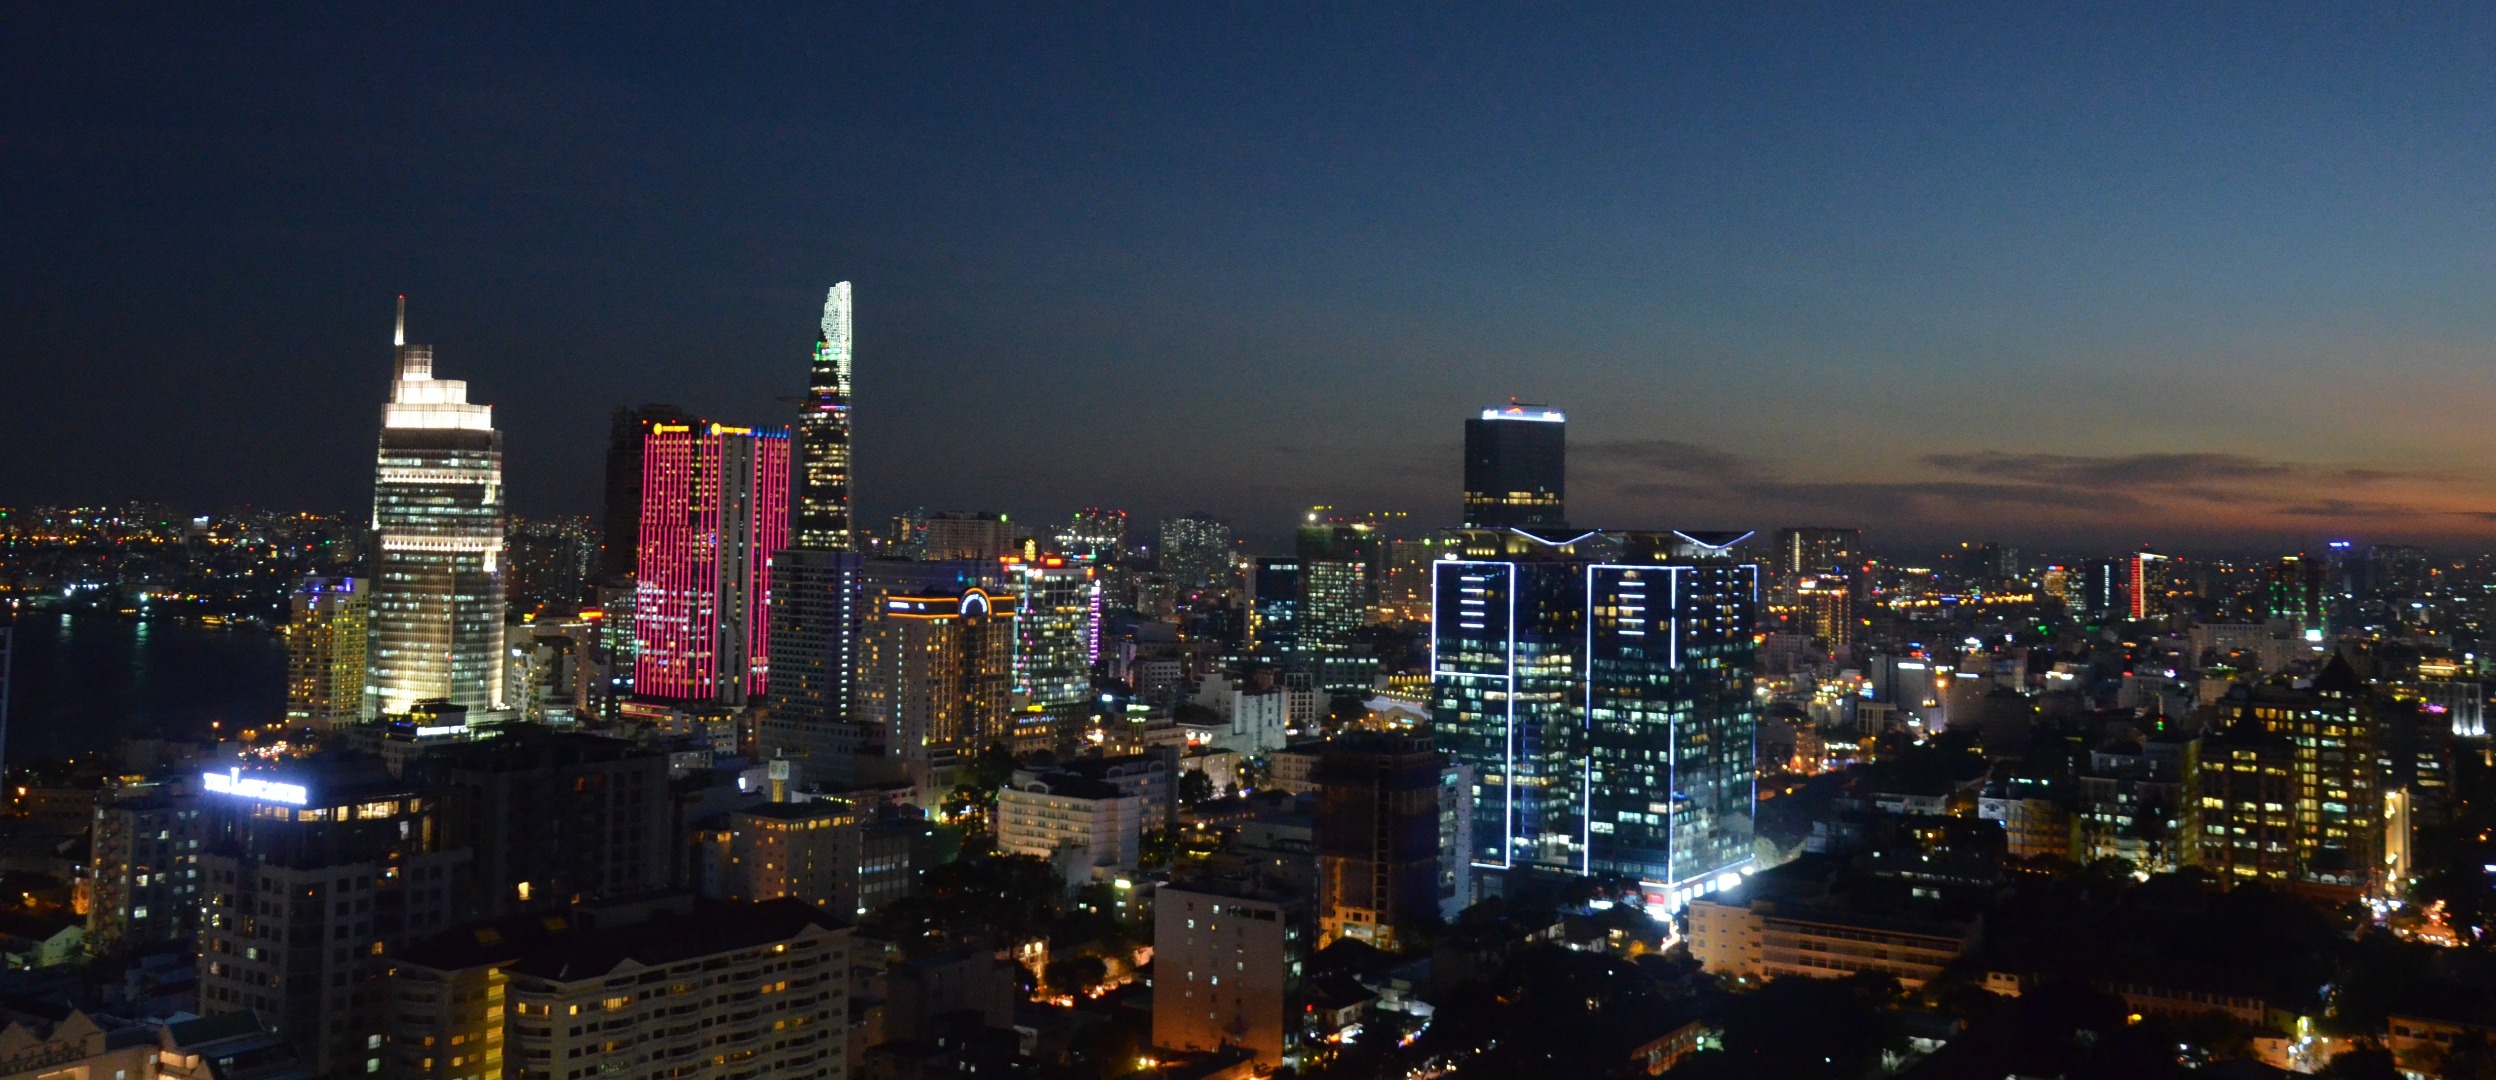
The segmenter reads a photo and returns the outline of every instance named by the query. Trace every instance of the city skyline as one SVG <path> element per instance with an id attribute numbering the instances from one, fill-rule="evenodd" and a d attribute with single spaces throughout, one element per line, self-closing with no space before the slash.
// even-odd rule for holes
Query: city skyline
<path id="1" fill-rule="evenodd" d="M 0 1080 L 897 1080 L 954 1076 L 1053 1080 L 1972 1080 L 1986 1077 L 2485 1080 L 2496 1068 L 2496 531 L 2496 211 L 2496 9 L 1863 7 L 1811 1 L 1768 5 L 85 9 L 24 12 L 1 42 L 0 292 L 0 1028 Z"/>
<path id="2" fill-rule="evenodd" d="M 5 226 L 13 248 L 54 252 L 0 289 L 9 504 L 161 498 L 316 507 L 359 503 L 357 404 L 376 392 L 364 355 L 382 296 L 412 292 L 510 434 L 512 508 L 527 515 L 594 512 L 600 424 L 613 408 L 656 399 L 710 415 L 780 416 L 824 281 L 863 287 L 873 420 L 857 430 L 862 523 L 910 505 L 1050 514 L 1106 503 L 1152 518 L 1207 508 L 1257 533 L 1311 503 L 1392 506 L 1452 525 L 1449 417 L 1514 396 L 1565 407 L 1578 428 L 1572 518 L 1612 527 L 1858 522 L 1882 537 L 2294 548 L 2339 535 L 2485 547 L 2496 526 L 2486 405 L 2483 164 L 2472 156 L 2476 18 L 2300 16 L 2241 26 L 2216 16 L 1990 14 L 1958 24 L 1797 7 L 1748 25 L 1707 12 L 1411 24 L 1360 13 L 1272 14 L 1231 25 L 1057 20 L 978 28 L 866 12 L 828 47 L 814 17 L 729 25 L 426 22 L 455 16 L 334 15 L 316 46 L 276 21 L 36 22 L 15 45 L 4 181 L 16 204 L 53 207 Z M 182 402 L 125 443 L 54 466 L 25 456 L 74 439 L 86 415 L 57 401 L 129 398 L 141 389 Z M 985 383 L 1016 394 L 964 439 L 958 389 Z M 419 65 L 383 43 L 452 35 L 459 61 Z M 78 59 L 108 47 L 148 77 L 101 84 Z M 1090 469 L 1031 475 L 1026 463 L 1081 454 Z M 940 63 L 957 81 L 935 88 L 906 74 Z M 670 64 L 633 63 L 667 41 Z"/>

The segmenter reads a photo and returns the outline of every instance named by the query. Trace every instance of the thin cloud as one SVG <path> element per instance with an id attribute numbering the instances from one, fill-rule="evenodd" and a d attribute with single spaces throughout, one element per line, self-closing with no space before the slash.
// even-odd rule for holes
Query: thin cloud
<path id="1" fill-rule="evenodd" d="M 2092 488 L 2189 485 L 2213 482 L 2278 479 L 2297 475 L 2300 466 L 2225 453 L 2148 453 L 2108 456 L 1985 451 L 1959 454 L 1943 453 L 1926 455 L 1924 462 L 1947 471 L 2036 484 Z"/>
<path id="2" fill-rule="evenodd" d="M 1629 504 L 1636 515 L 1749 523 L 1820 516 L 1912 531 L 2005 525 L 2128 531 L 2144 527 L 2183 532 L 2297 530 L 2297 521 L 2496 521 L 2496 512 L 2455 508 L 2454 477 L 2398 468 L 2342 464 L 2322 465 L 2228 453 L 2147 453 L 2096 455 L 1988 451 L 1926 454 L 1919 461 L 1942 474 L 1933 480 L 1816 480 L 1794 477 L 1776 464 L 1710 446 L 1669 439 L 1618 440 L 1572 450 L 1573 459 L 1592 459 L 1593 488 Z"/>
<path id="3" fill-rule="evenodd" d="M 1610 467 L 1651 470 L 1714 479 L 1754 478 L 1761 474 L 1760 466 L 1751 459 L 1725 450 L 1685 441 L 1656 438 L 1591 442 L 1573 446 L 1569 450 L 1572 463 L 1592 464 L 1599 469 Z"/>

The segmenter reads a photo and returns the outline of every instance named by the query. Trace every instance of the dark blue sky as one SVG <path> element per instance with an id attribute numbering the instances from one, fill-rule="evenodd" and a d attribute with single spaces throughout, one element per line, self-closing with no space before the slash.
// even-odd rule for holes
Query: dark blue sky
<path id="1" fill-rule="evenodd" d="M 624 401 L 673 401 L 733 422 L 783 422 L 826 285 L 857 282 L 860 494 L 871 514 L 908 504 L 1052 514 L 1098 502 L 1150 515 L 1206 507 L 1266 531 L 1314 501 L 1454 516 L 1460 417 L 1513 393 L 1570 409 L 1574 517 L 1591 524 L 1763 527 L 1824 520 L 1906 538 L 2303 543 L 2325 534 L 2477 542 L 2494 528 L 2496 427 L 2496 18 L 2483 9 L 2144 4 L 2049 16 L 1997 6 L 1490 8 L 1246 5 L 1094 10 L 940 5 L 443 14 L 426 6 L 12 11 L 0 40 L 0 503 L 125 498 L 346 509 L 366 500 L 394 293 L 410 294 L 411 334 L 498 411 L 517 511 L 594 512 L 606 412 Z"/>

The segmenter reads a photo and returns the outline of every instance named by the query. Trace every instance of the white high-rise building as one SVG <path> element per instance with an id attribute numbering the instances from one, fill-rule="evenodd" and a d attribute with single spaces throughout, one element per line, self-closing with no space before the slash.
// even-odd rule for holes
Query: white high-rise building
<path id="1" fill-rule="evenodd" d="M 487 405 L 468 403 L 465 381 L 433 378 L 431 346 L 406 344 L 402 296 L 396 338 L 397 367 L 380 437 L 374 497 L 375 563 L 370 612 L 369 695 L 372 715 L 400 715 L 421 701 L 442 700 L 468 709 L 470 716 L 504 708 L 504 622 L 506 605 L 502 567 L 506 519 L 502 481 L 502 444 Z"/>

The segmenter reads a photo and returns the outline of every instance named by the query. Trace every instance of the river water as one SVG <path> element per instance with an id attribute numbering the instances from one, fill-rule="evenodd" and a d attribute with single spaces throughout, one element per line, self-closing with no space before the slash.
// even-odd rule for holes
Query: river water
<path id="1" fill-rule="evenodd" d="M 221 720 L 225 731 L 280 719 L 285 708 L 285 648 L 276 632 L 258 629 L 206 627 L 188 623 L 32 613 L 19 616 L 8 705 L 7 760 L 14 765 L 108 749 L 123 737 L 196 737 Z"/>

